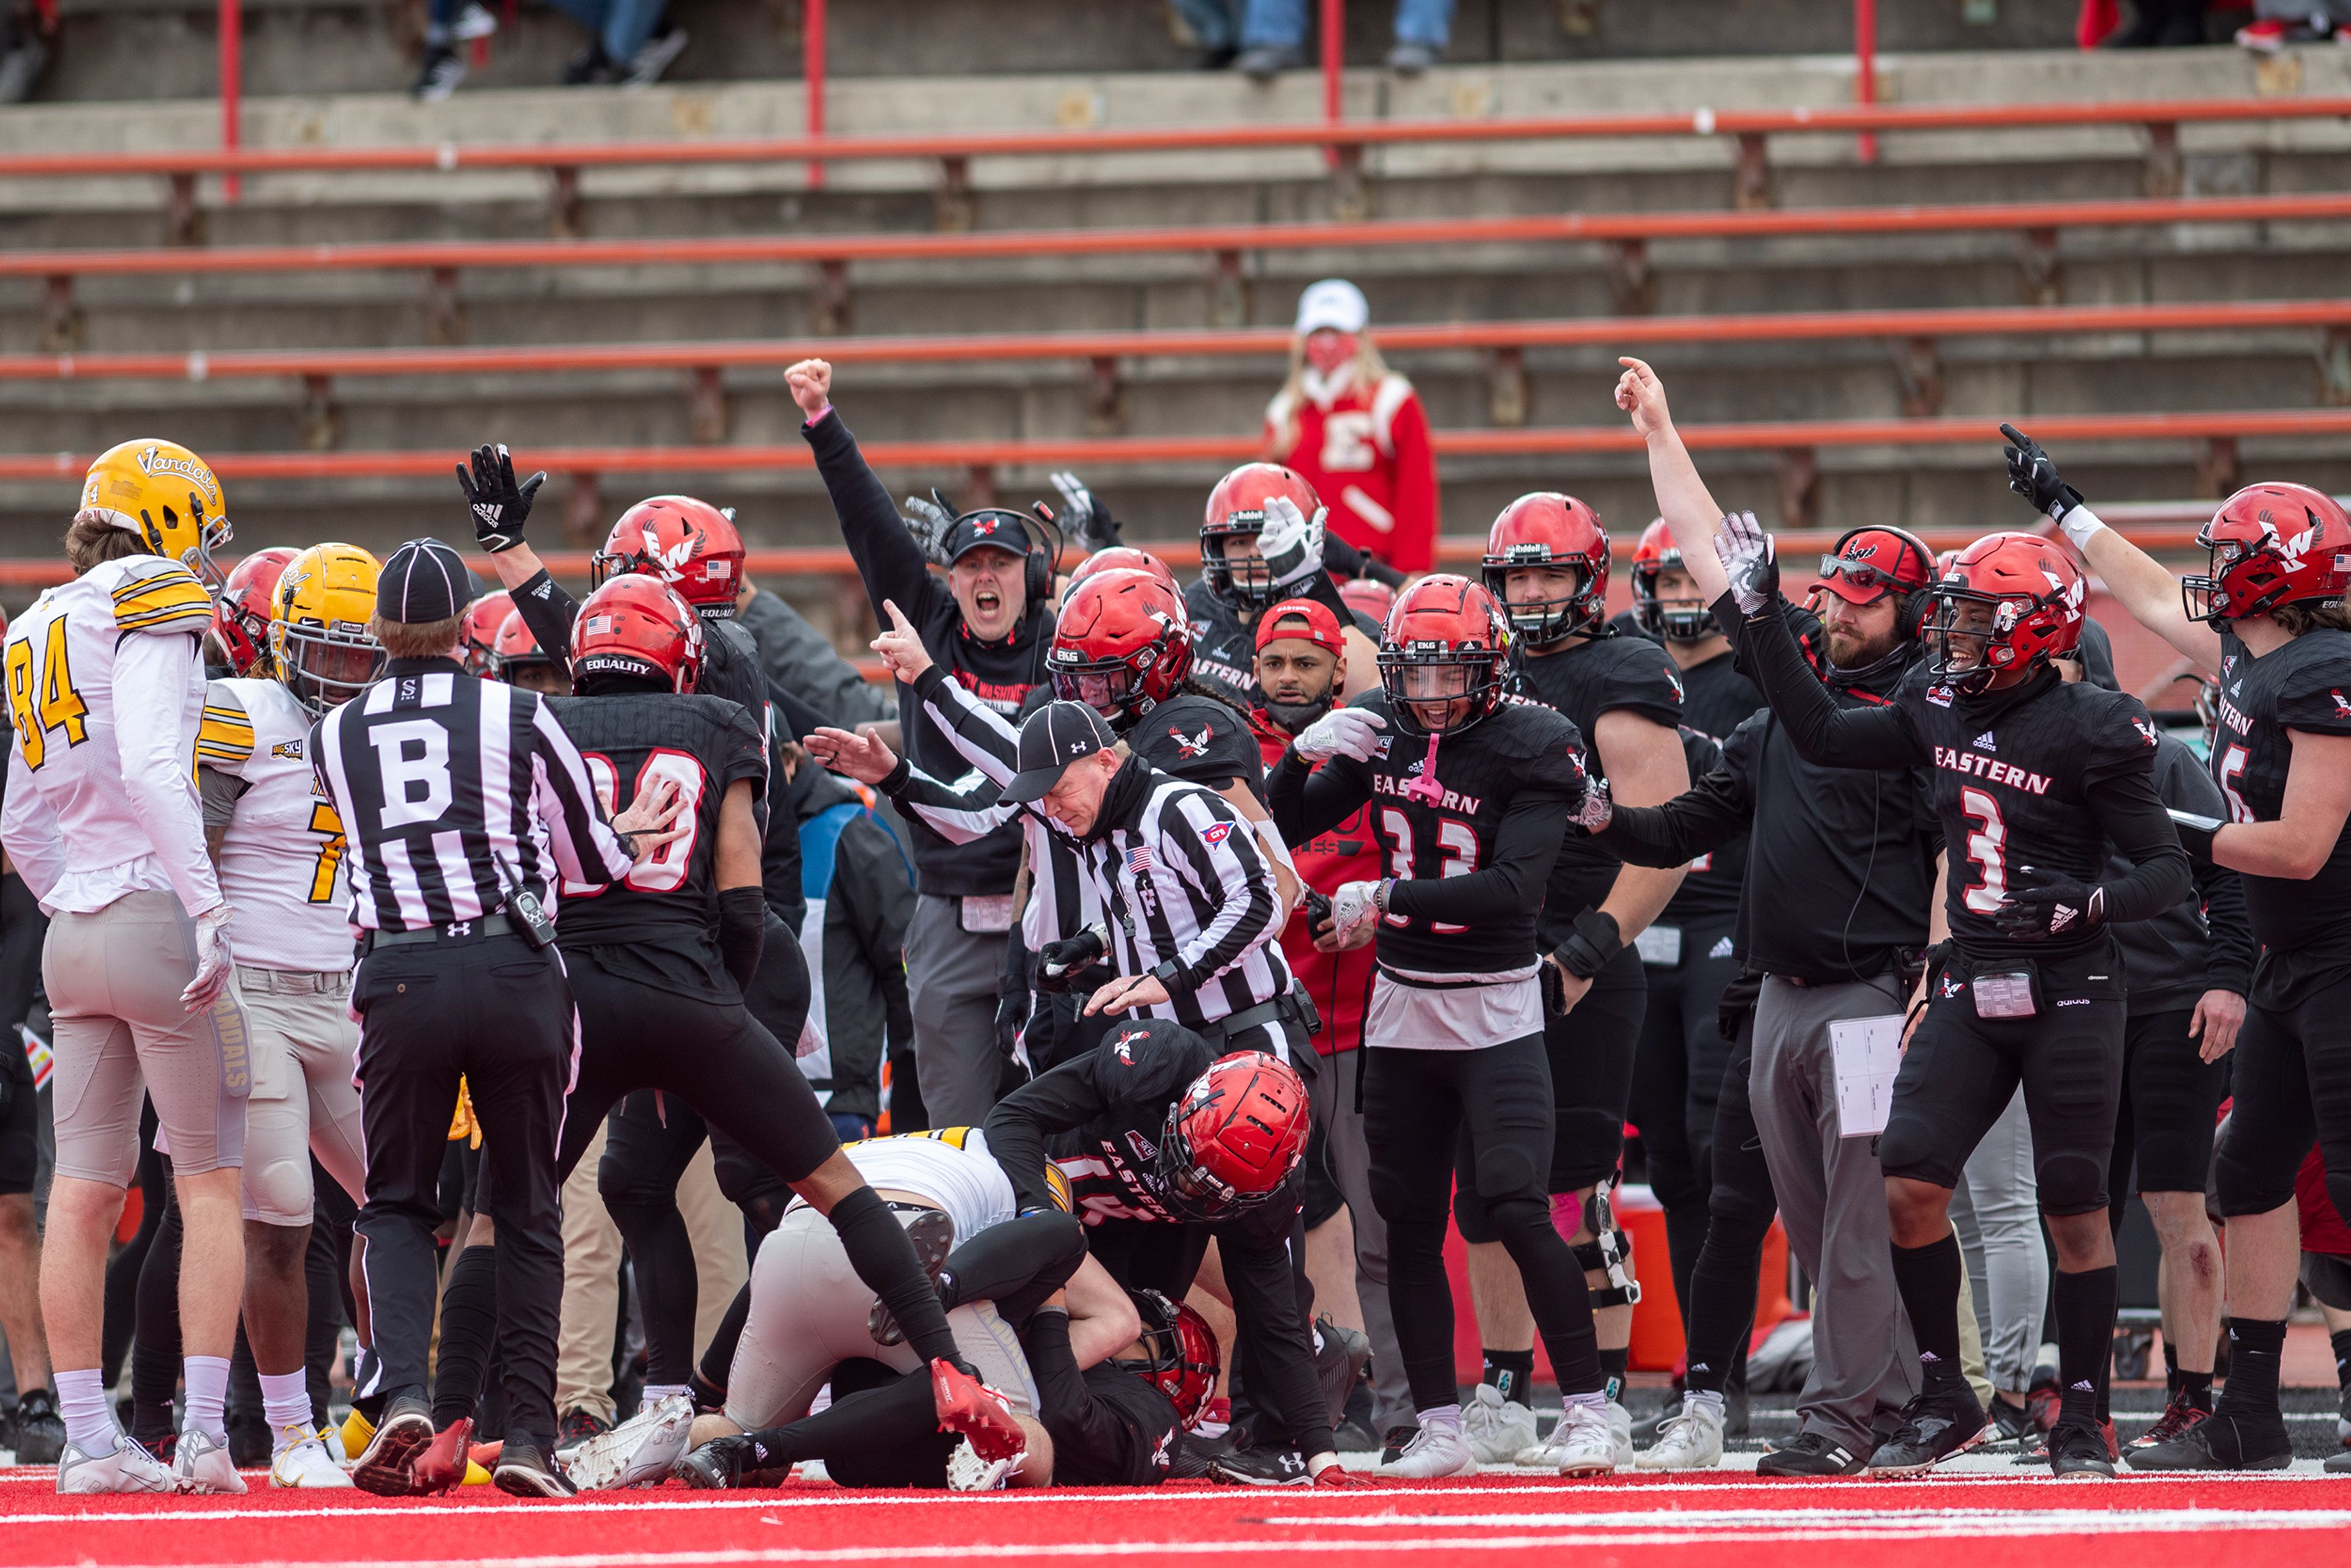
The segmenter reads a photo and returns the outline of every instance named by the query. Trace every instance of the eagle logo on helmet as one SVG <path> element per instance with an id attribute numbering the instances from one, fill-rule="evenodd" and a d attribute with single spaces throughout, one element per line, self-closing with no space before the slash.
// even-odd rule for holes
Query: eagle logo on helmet
<path id="1" fill-rule="evenodd" d="M 664 550 L 655 531 L 649 528 L 643 532 L 646 555 L 659 569 L 665 580 L 674 581 L 682 576 L 684 569 L 692 559 L 698 540 L 690 534 L 681 538 L 674 545 Z"/>
<path id="2" fill-rule="evenodd" d="M 2313 547 L 2317 530 L 2314 528 L 2306 528 L 2289 538 L 2278 536 L 2273 527 L 2269 531 L 2271 538 L 2287 570 L 2299 570 L 2304 564 L 2303 557 Z M 2264 524 L 2268 520 L 2264 513 Z"/>

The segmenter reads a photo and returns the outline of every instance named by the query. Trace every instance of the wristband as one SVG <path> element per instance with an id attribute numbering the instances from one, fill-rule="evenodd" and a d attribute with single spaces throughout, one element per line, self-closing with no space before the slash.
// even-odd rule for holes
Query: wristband
<path id="1" fill-rule="evenodd" d="M 1149 977 L 1157 980 L 1167 992 L 1171 999 L 1178 994 L 1179 988 L 1189 989 L 1184 983 L 1184 968 L 1178 959 L 1169 958 L 1151 970 Z"/>
<path id="2" fill-rule="evenodd" d="M 2085 551 L 2088 541 L 2098 533 L 2106 530 L 2107 527 L 2087 506 L 2077 502 L 2055 519 L 2061 531 L 2077 551 Z"/>
<path id="3" fill-rule="evenodd" d="M 2218 831 L 2226 824 L 2220 819 L 2168 809 L 2167 813 L 2176 827 L 2181 844 L 2192 860 L 2204 863 L 2213 863 L 2214 842 Z"/>
<path id="4" fill-rule="evenodd" d="M 1582 979 L 1594 978 L 1625 947 L 1616 921 L 1605 913 L 1588 907 L 1574 918 L 1573 934 L 1558 947 L 1555 956 L 1565 971 Z"/>
<path id="5" fill-rule="evenodd" d="M 906 756 L 901 755 L 893 769 L 880 781 L 877 787 L 883 793 L 894 797 L 904 790 L 910 781 L 912 771 L 910 759 Z"/>

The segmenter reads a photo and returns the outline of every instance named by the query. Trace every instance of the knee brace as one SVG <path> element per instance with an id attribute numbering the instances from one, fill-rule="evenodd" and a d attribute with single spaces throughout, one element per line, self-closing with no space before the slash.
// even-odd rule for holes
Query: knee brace
<path id="1" fill-rule="evenodd" d="M 2061 1154 L 2040 1166 L 2036 1172 L 2040 1207 L 2047 1214 L 2062 1217 L 2104 1210 L 2108 1207 L 2107 1171 L 2104 1163 L 2083 1155 Z"/>
<path id="2" fill-rule="evenodd" d="M 2281 1160 L 2272 1149 L 2247 1149 L 2247 1138 L 2236 1136 L 2233 1122 L 2225 1128 L 2214 1153 L 2213 1190 L 2221 1217 L 2230 1218 L 2266 1213 L 2294 1200 L 2294 1178 L 2300 1160 Z"/>
<path id="3" fill-rule="evenodd" d="M 1607 1285 L 1591 1291 L 1591 1304 L 1594 1309 L 1637 1304 L 1641 1298 L 1641 1286 L 1631 1267 L 1632 1238 L 1615 1221 L 1611 1199 L 1616 1182 L 1614 1177 L 1596 1186 L 1592 1195 L 1583 1202 L 1580 1217 L 1573 1207 L 1573 1195 L 1561 1195 L 1554 1198 L 1554 1220 L 1566 1235 L 1577 1228 L 1589 1228 L 1594 1239 L 1572 1246 L 1579 1266 L 1588 1273 L 1604 1273 Z M 1581 1218 L 1581 1227 L 1567 1223 L 1571 1217 Z"/>
<path id="4" fill-rule="evenodd" d="M 246 1155 L 242 1173 L 242 1205 L 246 1218 L 289 1228 L 310 1224 L 313 1212 L 313 1188 L 310 1158 L 307 1142 L 307 1117 L 297 1113 L 291 1102 L 281 1100 L 250 1102 L 247 1112 Z"/>

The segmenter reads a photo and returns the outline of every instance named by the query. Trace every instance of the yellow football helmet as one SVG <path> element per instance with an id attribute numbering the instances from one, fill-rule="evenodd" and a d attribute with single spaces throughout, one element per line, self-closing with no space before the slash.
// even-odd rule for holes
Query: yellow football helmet
<path id="1" fill-rule="evenodd" d="M 226 545 L 233 536 L 218 480 L 207 464 L 190 450 L 171 442 L 147 439 L 120 444 L 99 457 L 87 473 L 77 520 L 90 517 L 140 536 L 153 553 L 183 563 L 216 591 L 225 579 L 212 560 L 212 551 Z"/>
<path id="2" fill-rule="evenodd" d="M 381 675 L 387 654 L 368 629 L 375 609 L 380 564 L 371 552 L 345 543 L 328 543 L 306 549 L 286 565 L 275 593 L 269 641 L 279 679 L 308 710 L 321 716 L 355 695 Z"/>

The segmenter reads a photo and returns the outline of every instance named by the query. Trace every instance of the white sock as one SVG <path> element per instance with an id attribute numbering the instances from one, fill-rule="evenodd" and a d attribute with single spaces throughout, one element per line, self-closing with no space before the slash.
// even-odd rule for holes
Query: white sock
<path id="1" fill-rule="evenodd" d="M 301 1370 L 281 1375 L 259 1374 L 266 1417 L 276 1438 L 282 1442 L 287 1428 L 298 1428 L 305 1437 L 311 1432 L 312 1407 L 308 1389 L 306 1374 Z"/>
<path id="2" fill-rule="evenodd" d="M 225 1402 L 231 1364 L 226 1357 L 190 1355 L 183 1358 L 185 1401 L 183 1431 L 198 1430 L 219 1444 L 225 1444 Z"/>
<path id="3" fill-rule="evenodd" d="M 1458 1403 L 1445 1406 L 1422 1408 L 1416 1412 L 1417 1422 L 1424 1429 L 1434 1429 L 1458 1437 L 1462 1433 L 1462 1410 Z"/>
<path id="4" fill-rule="evenodd" d="M 1566 1395 L 1563 1398 L 1563 1405 L 1579 1405 L 1605 1416 L 1608 1401 L 1604 1389 L 1588 1393 Z"/>
<path id="5" fill-rule="evenodd" d="M 1710 1406 L 1714 1414 L 1719 1418 L 1725 1415 L 1725 1394 L 1720 1391 L 1691 1391 L 1686 1394 L 1686 1405 L 1704 1404 Z"/>
<path id="6" fill-rule="evenodd" d="M 118 1445 L 118 1429 L 113 1411 L 107 1400 L 102 1371 L 98 1368 L 53 1371 L 54 1387 L 69 1444 L 83 1454 L 95 1457 L 113 1452 Z"/>
<path id="7" fill-rule="evenodd" d="M 667 1396 L 686 1395 L 689 1391 L 689 1385 L 647 1385 L 643 1387 L 638 1413 L 642 1414 L 650 1410 Z"/>

